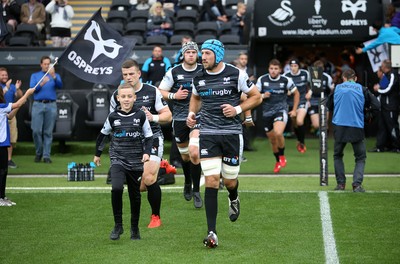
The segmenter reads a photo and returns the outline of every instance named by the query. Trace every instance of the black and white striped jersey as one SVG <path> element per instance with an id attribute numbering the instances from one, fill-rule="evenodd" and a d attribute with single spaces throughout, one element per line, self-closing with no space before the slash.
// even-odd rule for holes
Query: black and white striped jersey
<path id="1" fill-rule="evenodd" d="M 306 101 L 305 96 L 307 92 L 307 88 L 309 87 L 310 81 L 310 75 L 308 71 L 303 69 L 300 69 L 298 73 L 294 74 L 290 71 L 284 73 L 284 76 L 291 78 L 298 90 L 300 95 L 300 99 L 299 104 L 303 104 L 307 102 Z M 293 106 L 294 101 L 294 97 L 292 96 L 288 96 L 288 98 L 287 102 L 289 106 Z"/>
<path id="2" fill-rule="evenodd" d="M 129 170 L 143 170 L 143 163 L 141 162 L 143 153 L 151 154 L 150 153 L 153 135 L 149 122 L 146 117 L 145 112 L 134 110 L 128 113 L 118 110 L 109 114 L 100 133 L 106 136 L 110 134 L 111 140 L 109 150 L 111 165 L 120 165 Z M 96 150 L 101 152 L 104 147 L 104 139 L 107 137 L 103 137 L 103 140 L 98 141 L 96 144 Z"/>
<path id="3" fill-rule="evenodd" d="M 204 70 L 198 71 L 193 79 L 193 94 L 197 95 L 201 97 L 201 121 L 200 134 L 217 135 L 238 134 L 242 133 L 242 122 L 238 114 L 233 118 L 228 118 L 224 116 L 221 105 L 225 104 L 229 104 L 233 106 L 238 106 L 240 103 L 240 97 L 242 92 L 247 93 L 253 88 L 254 84 L 249 79 L 247 73 L 230 64 L 224 63 L 223 69 L 217 73 L 211 73 Z"/>
<path id="4" fill-rule="evenodd" d="M 291 78 L 282 75 L 276 76 L 278 78 L 272 79 L 268 73 L 259 77 L 256 84 L 259 90 L 262 94 L 266 92 L 270 92 L 271 94 L 269 98 L 264 98 L 262 103 L 263 113 L 263 117 L 268 117 L 273 115 L 278 112 L 283 111 L 287 111 L 287 92 L 295 87 L 295 86 Z"/>
<path id="5" fill-rule="evenodd" d="M 176 93 L 182 85 L 182 89 L 185 89 L 189 91 L 188 97 L 183 100 L 179 100 L 173 99 L 173 119 L 177 121 L 185 121 L 188 114 L 189 105 L 190 99 L 192 92 L 192 79 L 196 72 L 202 69 L 202 65 L 198 63 L 196 68 L 192 70 L 188 70 L 184 68 L 184 64 L 180 64 L 168 70 L 164 76 L 159 86 L 160 89 L 163 90 L 168 91 L 172 93 Z"/>

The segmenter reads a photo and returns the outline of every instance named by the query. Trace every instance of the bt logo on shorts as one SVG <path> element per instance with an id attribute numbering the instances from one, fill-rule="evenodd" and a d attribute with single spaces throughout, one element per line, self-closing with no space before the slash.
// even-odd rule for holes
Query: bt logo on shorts
<path id="1" fill-rule="evenodd" d="M 214 90 L 210 88 L 204 91 L 199 91 L 199 95 L 203 97 L 210 96 L 218 96 L 231 95 L 232 91 L 232 90 L 223 89 L 215 90 Z"/>
<path id="2" fill-rule="evenodd" d="M 235 156 L 231 158 L 227 157 L 223 157 L 223 161 L 226 162 L 233 164 L 239 164 L 239 158 L 236 156 Z"/>

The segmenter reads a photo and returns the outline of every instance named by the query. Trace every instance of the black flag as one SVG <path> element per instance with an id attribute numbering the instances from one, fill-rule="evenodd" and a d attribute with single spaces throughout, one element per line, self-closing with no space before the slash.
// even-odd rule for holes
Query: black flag
<path id="1" fill-rule="evenodd" d="M 137 40 L 124 38 L 114 29 L 107 24 L 102 17 L 100 8 L 92 17 L 80 31 L 75 38 L 65 50 L 60 57 L 58 61 L 60 65 L 78 77 L 89 82 L 96 83 L 101 83 L 113 85 L 119 84 L 121 77 L 121 63 L 130 55 Z"/>

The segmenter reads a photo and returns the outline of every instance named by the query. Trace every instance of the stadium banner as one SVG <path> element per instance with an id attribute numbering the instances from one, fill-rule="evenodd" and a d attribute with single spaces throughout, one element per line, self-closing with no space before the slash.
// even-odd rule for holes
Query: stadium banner
<path id="1" fill-rule="evenodd" d="M 255 6 L 254 23 L 255 35 L 257 39 L 265 41 L 292 41 L 296 39 L 304 41 L 308 40 L 313 41 L 319 40 L 326 41 L 351 41 L 361 42 L 367 40 L 371 35 L 370 26 L 377 20 L 382 20 L 382 1 L 352 0 L 335 0 L 337 1 L 315 0 L 308 1 L 300 0 L 277 0 L 275 1 L 256 1 Z"/>
<path id="2" fill-rule="evenodd" d="M 65 50 L 59 58 L 58 63 L 66 69 L 78 77 L 89 82 L 96 83 L 101 83 L 113 85 L 117 85 L 120 81 L 122 77 L 121 70 L 121 65 L 126 58 L 132 53 L 132 50 L 136 43 L 136 40 L 122 37 L 123 36 L 105 22 L 101 15 L 101 7 L 79 32 L 75 38 Z"/>
<path id="3" fill-rule="evenodd" d="M 328 137 L 327 128 L 327 112 L 326 103 L 327 99 L 324 93 L 324 89 L 321 89 L 322 85 L 323 67 L 309 67 L 308 69 L 310 74 L 311 80 L 311 85 L 312 91 L 314 95 L 320 95 L 319 106 L 319 111 L 320 115 L 319 116 L 320 132 L 319 136 L 320 154 L 320 186 L 328 186 L 328 152 L 327 135 Z"/>

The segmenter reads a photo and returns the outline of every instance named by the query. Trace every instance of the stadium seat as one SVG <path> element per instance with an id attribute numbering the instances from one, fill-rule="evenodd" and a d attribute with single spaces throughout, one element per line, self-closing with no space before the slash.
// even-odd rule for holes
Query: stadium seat
<path id="1" fill-rule="evenodd" d="M 225 7 L 226 11 L 228 9 L 237 9 L 237 5 L 239 2 L 239 0 L 225 0 Z"/>
<path id="2" fill-rule="evenodd" d="M 57 107 L 57 117 L 53 133 L 53 140 L 59 140 L 60 144 L 59 145 L 60 152 L 65 152 L 65 141 L 71 139 L 72 139 L 73 133 L 75 128 L 76 118 L 79 106 L 72 98 L 70 94 L 65 92 L 58 92 L 57 95 L 57 101 L 56 99 Z"/>
<path id="3" fill-rule="evenodd" d="M 21 37 L 25 37 L 30 38 L 31 42 L 31 45 L 38 45 L 39 32 L 38 31 L 36 25 L 32 24 L 27 24 L 23 23 L 18 25 L 16 30 L 14 34 L 14 38 L 16 36 Z"/>
<path id="4" fill-rule="evenodd" d="M 137 35 L 126 35 L 125 38 L 127 38 L 131 39 L 131 38 L 136 40 L 136 44 L 134 45 L 139 46 L 143 45 L 144 41 L 144 37 Z"/>
<path id="5" fill-rule="evenodd" d="M 145 36 L 146 30 L 146 26 L 148 25 L 144 22 L 128 22 L 127 26 L 126 24 L 125 33 L 123 34 L 128 35 L 132 35 Z"/>
<path id="6" fill-rule="evenodd" d="M 199 0 L 181 0 L 179 5 L 180 9 L 192 10 L 196 10 L 198 12 L 200 11 L 200 7 Z"/>
<path id="7" fill-rule="evenodd" d="M 197 24 L 197 29 L 196 34 L 203 34 L 214 35 L 215 38 L 218 34 L 218 26 L 216 22 L 214 21 L 202 21 Z"/>
<path id="8" fill-rule="evenodd" d="M 230 34 L 231 32 L 232 24 L 229 20 L 229 22 L 221 23 L 221 25 L 219 29 L 219 33 L 218 33 L 219 35 Z"/>
<path id="9" fill-rule="evenodd" d="M 147 22 L 148 18 L 149 11 L 147 10 L 132 10 L 130 13 L 129 19 L 128 22 Z"/>
<path id="10" fill-rule="evenodd" d="M 130 9 L 131 5 L 129 1 L 130 0 L 113 0 L 110 6 L 110 10 L 127 11 Z"/>
<path id="11" fill-rule="evenodd" d="M 240 45 L 240 37 L 238 35 L 234 35 L 230 34 L 228 35 L 223 35 L 219 36 L 219 40 L 225 45 Z"/>
<path id="12" fill-rule="evenodd" d="M 215 36 L 211 34 L 199 34 L 201 35 L 196 35 L 195 40 L 194 38 L 195 42 L 199 45 L 202 45 L 206 40 L 211 39 L 215 39 Z"/>
<path id="13" fill-rule="evenodd" d="M 101 128 L 109 113 L 110 103 L 110 89 L 108 85 L 102 84 L 94 84 L 91 92 L 88 93 L 86 97 L 87 103 L 88 108 L 87 109 L 88 120 L 85 120 L 85 123 L 87 126 Z"/>
<path id="14" fill-rule="evenodd" d="M 146 45 L 153 45 L 166 46 L 168 43 L 168 38 L 164 35 L 158 35 L 156 36 L 148 36 L 146 39 Z"/>
<path id="15" fill-rule="evenodd" d="M 176 21 L 187 21 L 195 23 L 198 21 L 198 11 L 196 10 L 191 10 L 181 9 L 177 11 L 176 17 Z"/>
<path id="16" fill-rule="evenodd" d="M 116 30 L 122 35 L 124 32 L 124 25 L 122 23 L 118 22 L 108 22 L 107 24 L 112 27 L 112 28 Z"/>
<path id="17" fill-rule="evenodd" d="M 182 38 L 187 35 L 176 35 L 174 34 L 170 39 L 170 45 L 175 46 L 181 46 L 182 44 Z"/>
<path id="18" fill-rule="evenodd" d="M 31 40 L 31 38 L 22 36 L 14 36 L 9 39 L 8 44 L 10 46 L 30 46 L 32 45 Z"/>
<path id="19" fill-rule="evenodd" d="M 193 37 L 194 37 L 195 29 L 195 25 L 193 22 L 183 21 L 177 21 L 174 25 L 174 36 L 175 34 L 180 35 L 189 35 Z"/>
<path id="20" fill-rule="evenodd" d="M 106 18 L 107 23 L 112 22 L 118 22 L 123 24 L 124 25 L 126 24 L 128 17 L 128 13 L 127 11 L 111 10 L 108 13 L 107 20 Z"/>

